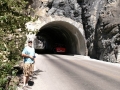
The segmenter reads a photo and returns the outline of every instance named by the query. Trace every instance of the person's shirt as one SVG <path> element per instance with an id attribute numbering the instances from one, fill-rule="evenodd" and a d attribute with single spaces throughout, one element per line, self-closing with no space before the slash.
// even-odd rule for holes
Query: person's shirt
<path id="1" fill-rule="evenodd" d="M 34 48 L 28 46 L 24 48 L 22 52 L 22 54 L 26 54 L 27 55 L 35 57 L 33 56 L 35 56 L 35 52 Z M 35 63 L 33 62 L 35 61 L 30 58 L 28 58 L 24 57 L 24 63 Z"/>

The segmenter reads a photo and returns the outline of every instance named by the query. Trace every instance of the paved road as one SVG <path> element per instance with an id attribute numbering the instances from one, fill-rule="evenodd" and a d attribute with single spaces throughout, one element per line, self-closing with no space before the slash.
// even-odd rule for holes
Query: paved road
<path id="1" fill-rule="evenodd" d="M 42 71 L 37 74 L 39 75 L 34 76 L 33 82 L 34 80 L 33 86 L 30 86 L 31 89 L 28 90 L 120 90 L 120 64 L 118 64 L 100 61 L 99 60 L 89 59 L 88 57 L 84 57 L 79 55 L 74 56 L 70 55 L 69 56 L 63 55 L 53 55 L 46 54 L 42 55 L 37 55 L 36 64 L 36 69 L 40 69 Z"/>

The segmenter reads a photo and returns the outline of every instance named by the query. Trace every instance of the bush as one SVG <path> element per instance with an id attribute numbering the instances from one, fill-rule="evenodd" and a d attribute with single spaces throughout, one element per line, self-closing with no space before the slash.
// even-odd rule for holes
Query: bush
<path id="1" fill-rule="evenodd" d="M 13 88 L 8 86 L 9 84 L 10 78 L 16 75 L 16 70 L 13 70 L 14 65 L 19 61 L 22 59 L 21 54 L 21 50 L 23 49 L 25 41 L 26 41 L 26 36 L 27 30 L 25 28 L 25 23 L 29 21 L 30 21 L 31 18 L 28 16 L 27 11 L 27 2 L 23 0 L 0 0 L 0 32 L 0 67 L 0 90 L 14 90 Z"/>

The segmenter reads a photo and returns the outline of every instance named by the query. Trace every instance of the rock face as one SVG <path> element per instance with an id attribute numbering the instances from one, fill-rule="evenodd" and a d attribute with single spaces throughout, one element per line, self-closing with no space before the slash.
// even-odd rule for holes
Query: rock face
<path id="1" fill-rule="evenodd" d="M 60 16 L 72 19 L 73 20 L 78 23 L 80 23 L 84 26 L 83 27 L 85 33 L 85 37 L 88 51 L 88 54 L 90 57 L 106 61 L 113 62 L 117 62 L 118 60 L 117 55 L 119 55 L 118 53 L 119 49 L 120 33 L 120 12 L 119 7 L 120 9 L 120 0 L 30 0 L 30 4 L 34 9 L 34 13 L 32 10 L 31 15 L 35 16 L 36 15 L 40 17 L 55 16 Z"/>
<path id="2" fill-rule="evenodd" d="M 115 62 L 119 59 L 117 59 L 119 40 L 119 32 L 120 34 L 119 29 L 120 31 L 119 26 L 120 22 L 119 21 L 120 10 L 119 9 L 120 5 L 119 7 L 120 0 L 90 0 L 89 2 L 85 1 L 84 0 L 83 11 L 83 17 L 86 19 L 83 19 L 84 29 L 85 29 L 87 42 L 89 54 L 91 57 L 99 59 L 106 61 Z"/>

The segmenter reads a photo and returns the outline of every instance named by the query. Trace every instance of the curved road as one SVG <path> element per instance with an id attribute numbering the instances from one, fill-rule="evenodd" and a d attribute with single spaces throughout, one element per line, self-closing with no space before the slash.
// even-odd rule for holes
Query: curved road
<path id="1" fill-rule="evenodd" d="M 73 56 L 71 55 L 58 55 L 52 54 L 54 55 L 45 54 L 43 55 L 37 55 L 36 61 L 36 65 L 35 67 L 36 69 L 40 69 L 40 72 L 35 75 L 33 79 L 34 83 L 33 86 L 30 86 L 31 89 L 28 90 L 120 90 L 120 64 L 115 63 L 111 63 L 97 60 L 91 59 L 89 57 L 78 55 Z"/>

